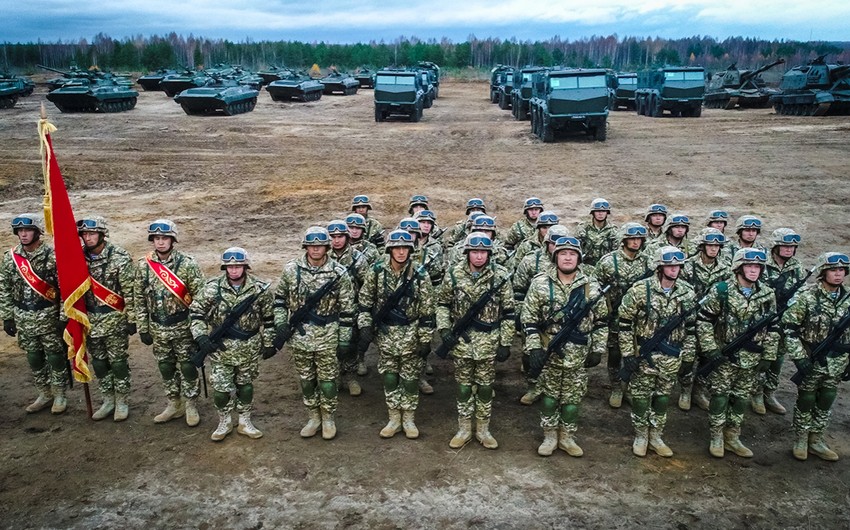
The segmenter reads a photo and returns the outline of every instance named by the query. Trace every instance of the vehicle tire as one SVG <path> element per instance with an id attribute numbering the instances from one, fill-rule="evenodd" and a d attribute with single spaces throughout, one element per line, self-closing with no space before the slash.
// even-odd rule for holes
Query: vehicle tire
<path id="1" fill-rule="evenodd" d="M 410 115 L 410 121 L 415 123 L 420 121 L 422 112 L 421 102 L 414 107 L 413 111 Z"/>
<path id="2" fill-rule="evenodd" d="M 506 95 L 505 93 L 500 91 L 498 96 L 498 100 L 499 108 L 502 110 L 507 110 L 509 105 L 507 99 Z"/>
<path id="3" fill-rule="evenodd" d="M 691 109 L 691 117 L 700 117 L 702 112 L 702 106 L 698 106 Z"/>
<path id="4" fill-rule="evenodd" d="M 606 122 L 595 128 L 594 136 L 596 140 L 602 142 L 606 141 L 607 137 L 607 129 L 608 125 L 607 120 Z"/>
<path id="5" fill-rule="evenodd" d="M 537 125 L 537 117 L 536 119 L 537 113 L 537 108 L 533 106 L 531 109 L 530 127 L 532 135 L 536 135 L 537 133 L 536 129 Z"/>
<path id="6" fill-rule="evenodd" d="M 375 122 L 382 122 L 384 119 L 383 113 L 377 106 L 375 109 Z"/>
<path id="7" fill-rule="evenodd" d="M 493 103 L 497 103 L 498 99 L 497 95 L 497 91 L 496 91 L 492 89 L 490 91 L 490 102 Z"/>
<path id="8" fill-rule="evenodd" d="M 638 98 L 636 98 L 635 103 L 635 108 L 638 115 L 643 115 L 645 114 L 643 104 L 643 100 Z"/>
<path id="9" fill-rule="evenodd" d="M 554 141 L 554 131 L 548 121 L 545 117 L 541 121 L 541 140 L 545 143 L 550 143 Z"/>
<path id="10" fill-rule="evenodd" d="M 649 102 L 651 116 L 657 118 L 663 116 L 663 111 L 661 107 L 661 103 L 659 99 L 654 96 Z"/>

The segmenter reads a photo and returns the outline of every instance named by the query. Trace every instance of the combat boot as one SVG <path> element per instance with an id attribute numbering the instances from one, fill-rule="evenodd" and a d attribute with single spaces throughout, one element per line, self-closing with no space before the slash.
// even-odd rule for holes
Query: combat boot
<path id="1" fill-rule="evenodd" d="M 54 395 L 53 404 L 51 410 L 51 414 L 61 414 L 66 410 L 67 406 L 67 398 L 65 392 L 65 388 L 62 386 L 53 386 L 53 397 Z"/>
<path id="2" fill-rule="evenodd" d="M 103 395 L 103 402 L 101 406 L 92 416 L 92 420 L 98 421 L 104 419 L 114 412 L 115 408 L 115 396 L 112 394 L 108 395 Z"/>
<path id="3" fill-rule="evenodd" d="M 740 457 L 749 458 L 753 456 L 753 454 L 751 450 L 742 444 L 739 438 L 741 429 L 738 427 L 729 427 L 724 430 L 724 448 L 730 450 Z"/>
<path id="4" fill-rule="evenodd" d="M 705 411 L 708 411 L 710 406 L 710 399 L 707 394 L 704 388 L 700 385 L 698 385 L 696 390 L 693 395 L 692 401 L 696 403 L 699 408 Z"/>
<path id="5" fill-rule="evenodd" d="M 419 379 L 419 384 L 418 382 L 419 389 L 422 394 L 431 395 L 435 392 L 432 386 L 424 377 Z"/>
<path id="6" fill-rule="evenodd" d="M 226 436 L 232 432 L 233 426 L 231 413 L 227 413 L 219 412 L 220 420 L 218 426 L 211 436 L 211 440 L 216 441 L 222 441 Z"/>
<path id="7" fill-rule="evenodd" d="M 425 374 L 430 376 L 434 374 L 434 370 L 432 366 L 429 362 L 426 361 L 425 368 Z"/>
<path id="8" fill-rule="evenodd" d="M 25 409 L 27 413 L 34 413 L 44 409 L 51 404 L 51 397 L 48 391 L 40 391 L 35 401 L 26 407 Z"/>
<path id="9" fill-rule="evenodd" d="M 635 427 L 635 437 L 633 443 L 632 449 L 634 455 L 641 457 L 646 456 L 648 442 L 647 435 L 648 427 Z"/>
<path id="10" fill-rule="evenodd" d="M 325 440 L 329 440 L 333 439 L 336 435 L 337 430 L 336 428 L 334 414 L 330 413 L 325 413 L 323 410 L 321 413 L 322 421 L 321 425 L 322 433 L 322 438 Z"/>
<path id="11" fill-rule="evenodd" d="M 458 449 L 462 447 L 471 440 L 472 435 L 471 431 L 472 423 L 471 419 L 465 418 L 459 418 L 458 422 L 459 426 L 457 432 L 451 440 L 449 446 L 454 449 Z"/>
<path id="12" fill-rule="evenodd" d="M 380 432 L 380 437 L 385 438 L 391 438 L 402 429 L 401 422 L 401 411 L 398 409 L 388 409 L 389 420 L 387 424 Z"/>
<path id="13" fill-rule="evenodd" d="M 128 398 L 128 394 L 116 394 L 114 415 L 113 417 L 114 421 L 118 422 L 126 420 L 128 416 L 129 411 Z"/>
<path id="14" fill-rule="evenodd" d="M 357 375 L 362 376 L 368 375 L 368 368 L 366 365 L 364 360 L 362 360 L 357 363 L 357 367 L 356 371 Z"/>
<path id="15" fill-rule="evenodd" d="M 768 410 L 776 414 L 783 415 L 787 412 L 786 408 L 779 402 L 775 396 L 774 392 L 765 392 L 764 398 L 764 402 L 767 409 Z"/>
<path id="16" fill-rule="evenodd" d="M 764 395 L 761 391 L 751 396 L 751 407 L 754 413 L 761 415 L 766 414 L 766 409 L 764 399 Z"/>
<path id="17" fill-rule="evenodd" d="M 710 436 L 711 434 L 709 449 L 711 456 L 718 458 L 724 458 L 724 440 L 722 427 L 710 427 Z"/>
<path id="18" fill-rule="evenodd" d="M 520 400 L 521 404 L 529 406 L 535 403 L 539 399 L 542 394 L 538 389 L 536 385 L 534 385 L 522 396 Z"/>
<path id="19" fill-rule="evenodd" d="M 612 387 L 611 393 L 609 397 L 609 406 L 613 408 L 619 408 L 622 406 L 623 396 L 623 388 L 621 383 L 614 383 Z"/>
<path id="20" fill-rule="evenodd" d="M 808 445 L 809 435 L 807 432 L 797 433 L 797 438 L 792 450 L 793 456 L 797 459 L 801 461 L 807 460 L 808 452 Z"/>
<path id="21" fill-rule="evenodd" d="M 822 433 L 813 433 L 815 432 L 809 434 L 808 441 L 808 451 L 826 461 L 835 461 L 839 460 L 839 455 L 828 447 L 823 437 Z"/>
<path id="22" fill-rule="evenodd" d="M 318 431 L 322 424 L 320 410 L 317 408 L 308 409 L 309 414 L 309 418 L 307 423 L 300 432 L 300 436 L 306 438 L 314 436 Z"/>
<path id="23" fill-rule="evenodd" d="M 186 400 L 185 405 L 185 416 L 186 424 L 191 427 L 197 426 L 200 421 L 199 412 L 197 408 L 197 398 L 191 398 Z"/>
<path id="24" fill-rule="evenodd" d="M 683 386 L 681 390 L 678 402 L 678 406 L 680 410 L 687 411 L 691 410 L 691 400 L 693 385 Z"/>
<path id="25" fill-rule="evenodd" d="M 419 437 L 419 431 L 415 423 L 415 410 L 403 410 L 402 413 L 402 425 L 405 435 L 409 439 L 415 439 Z"/>
<path id="26" fill-rule="evenodd" d="M 551 456 L 555 450 L 558 444 L 558 436 L 556 428 L 546 428 L 544 431 L 544 437 L 543 441 L 537 450 L 539 456 Z"/>
<path id="27" fill-rule="evenodd" d="M 673 452 L 665 443 L 661 437 L 661 433 L 658 429 L 652 428 L 649 431 L 649 445 L 657 455 L 667 458 L 673 456 Z"/>
<path id="28" fill-rule="evenodd" d="M 183 416 L 185 412 L 182 403 L 179 398 L 171 398 L 163 411 L 154 418 L 154 423 L 161 424 L 169 421 L 172 419 Z"/>
<path id="29" fill-rule="evenodd" d="M 579 445 L 575 441 L 573 435 L 563 428 L 561 428 L 559 432 L 558 441 L 558 448 L 564 451 L 569 455 L 573 457 L 580 457 L 583 455 L 583 451 Z"/>
<path id="30" fill-rule="evenodd" d="M 489 431 L 489 420 L 478 420 L 476 423 L 476 438 L 485 448 L 492 449 L 498 449 L 498 443 Z"/>
<path id="31" fill-rule="evenodd" d="M 253 439 L 257 439 L 262 437 L 263 433 L 252 424 L 251 417 L 251 412 L 240 412 L 238 419 L 237 433 L 241 434 Z"/>
<path id="32" fill-rule="evenodd" d="M 355 379 L 351 379 L 348 384 L 349 395 L 355 397 L 361 395 L 362 389 L 360 385 Z"/>

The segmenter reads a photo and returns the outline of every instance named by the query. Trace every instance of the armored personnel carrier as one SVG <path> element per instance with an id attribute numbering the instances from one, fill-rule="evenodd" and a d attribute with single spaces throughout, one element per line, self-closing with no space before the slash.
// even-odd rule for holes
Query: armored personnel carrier
<path id="1" fill-rule="evenodd" d="M 545 71 L 546 67 L 532 66 L 528 66 L 514 72 L 512 79 L 513 87 L 511 91 L 511 108 L 512 114 L 516 120 L 523 121 L 529 118 L 529 102 L 531 98 L 531 88 L 532 76 L 538 72 Z"/>
<path id="2" fill-rule="evenodd" d="M 280 79 L 269 83 L 266 88 L 273 101 L 283 101 L 296 100 L 305 102 L 318 100 L 322 97 L 324 86 L 320 81 L 312 79 L 306 72 L 291 72 Z"/>
<path id="3" fill-rule="evenodd" d="M 780 85 L 782 93 L 771 96 L 770 101 L 777 114 L 811 116 L 834 115 L 850 115 L 850 65 L 842 64 L 827 64 L 823 55 L 806 65 L 794 67 L 783 75 Z"/>
<path id="4" fill-rule="evenodd" d="M 335 70 L 320 80 L 324 87 L 323 92 L 326 95 L 355 95 L 361 84 L 355 78 L 348 74 L 339 72 Z"/>
<path id="5" fill-rule="evenodd" d="M 513 68 L 508 66 L 500 64 L 491 69 L 489 98 L 492 104 L 499 103 L 500 89 L 506 82 L 509 73 L 512 73 Z"/>
<path id="6" fill-rule="evenodd" d="M 127 111 L 135 107 L 139 93 L 132 89 L 117 82 L 113 79 L 82 79 L 78 82 L 70 82 L 55 90 L 48 93 L 46 97 L 62 112 L 102 112 L 107 113 Z"/>
<path id="7" fill-rule="evenodd" d="M 375 78 L 376 72 L 372 70 L 367 67 L 363 66 L 356 73 L 354 77 L 360 84 L 360 88 L 374 88 Z"/>
<path id="8" fill-rule="evenodd" d="M 735 62 L 725 70 L 714 74 L 708 84 L 705 95 L 704 107 L 711 108 L 733 109 L 737 107 L 746 108 L 765 108 L 769 106 L 770 96 L 780 92 L 767 86 L 760 74 L 780 64 L 784 64 L 784 59 L 780 59 L 755 70 L 738 69 Z"/>
<path id="9" fill-rule="evenodd" d="M 531 85 L 532 95 L 529 102 L 532 133 L 537 135 L 543 142 L 553 142 L 557 133 L 569 131 L 583 131 L 600 141 L 605 141 L 607 137 L 607 119 L 613 89 L 608 71 L 604 69 L 554 69 L 538 71 L 533 75 Z"/>
<path id="10" fill-rule="evenodd" d="M 628 110 L 634 110 L 635 106 L 635 92 L 637 84 L 637 73 L 616 73 L 617 83 L 617 87 L 615 93 L 615 102 L 610 110 L 618 110 L 622 107 Z"/>
<path id="11" fill-rule="evenodd" d="M 292 71 L 285 67 L 279 67 L 275 65 L 270 65 L 267 69 L 256 72 L 262 79 L 265 85 L 284 78 L 292 73 Z"/>
<path id="12" fill-rule="evenodd" d="M 202 115 L 220 112 L 228 116 L 252 111 L 256 104 L 259 92 L 249 87 L 239 84 L 236 80 L 226 79 L 221 76 L 216 75 L 211 77 L 211 81 L 205 86 L 186 89 L 174 97 L 174 101 L 179 104 L 187 115 Z"/>
<path id="13" fill-rule="evenodd" d="M 701 67 L 688 67 L 666 66 L 659 68 L 651 69 L 638 72 L 637 87 L 635 91 L 635 106 L 637 114 L 660 118 L 666 110 L 673 116 L 686 116 L 697 117 L 701 116 L 702 106 L 705 90 L 705 70 Z"/>
<path id="14" fill-rule="evenodd" d="M 375 122 L 381 122 L 391 115 L 406 115 L 411 122 L 417 122 L 421 120 L 425 101 L 426 93 L 422 83 L 422 78 L 418 69 L 383 69 L 377 72 L 374 90 L 375 114 Z"/>
<path id="15" fill-rule="evenodd" d="M 25 89 L 25 85 L 21 79 L 8 77 L 10 78 L 6 78 L 0 79 L 0 109 L 12 108 L 17 103 L 18 99 L 24 95 Z"/>
<path id="16" fill-rule="evenodd" d="M 420 68 L 428 70 L 430 73 L 430 77 L 431 83 L 434 88 L 434 99 L 437 99 L 439 96 L 440 80 L 441 72 L 440 67 L 436 63 L 429 61 L 419 61 L 416 66 Z"/>
<path id="17" fill-rule="evenodd" d="M 159 83 L 167 76 L 177 74 L 176 70 L 161 68 L 160 69 L 138 78 L 137 83 L 146 91 L 161 91 L 163 90 Z"/>

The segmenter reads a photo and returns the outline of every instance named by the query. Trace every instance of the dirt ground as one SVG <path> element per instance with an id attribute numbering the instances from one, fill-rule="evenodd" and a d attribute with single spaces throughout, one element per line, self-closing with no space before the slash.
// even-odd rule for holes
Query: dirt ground
<path id="1" fill-rule="evenodd" d="M 293 368 L 286 352 L 264 363 L 256 387 L 255 423 L 266 435 L 255 441 L 234 434 L 218 445 L 208 439 L 217 422 L 211 400 L 202 402 L 202 424 L 193 430 L 180 421 L 155 426 L 152 419 L 166 404 L 151 352 L 133 336 L 130 347 L 133 387 L 130 419 L 122 424 L 86 420 L 80 385 L 73 389 L 67 414 L 25 414 L 24 408 L 34 397 L 25 358 L 12 338 L 0 336 L 0 500 L 4 513 L 0 528 L 359 528 L 536 528 L 569 527 L 630 528 L 638 524 L 658 528 L 850 528 L 850 418 L 846 385 L 841 389 L 827 440 L 844 458 L 836 463 L 792 459 L 791 416 L 747 414 L 743 437 L 756 457 L 713 459 L 708 455 L 708 426 L 705 412 L 671 410 L 666 440 L 676 453 L 672 459 L 633 457 L 628 409 L 609 409 L 604 364 L 591 371 L 590 391 L 583 402 L 578 437 L 586 456 L 577 460 L 561 452 L 547 459 L 535 454 L 541 438 L 537 410 L 518 404 L 523 390 L 518 351 L 499 367 L 492 430 L 501 447 L 492 452 L 473 442 L 457 452 L 447 446 L 456 426 L 451 364 L 435 361 L 434 395 L 423 397 L 417 419 L 422 435 L 418 441 L 377 437 L 387 418 L 372 351 L 362 397 L 340 396 L 337 440 L 301 439 L 297 433 L 306 418 Z M 487 101 L 487 85 L 444 82 L 439 98 L 420 123 L 373 122 L 372 91 L 362 90 L 355 97 L 327 96 L 315 103 L 273 103 L 264 91 L 254 112 L 233 117 L 189 117 L 161 92 L 142 92 L 135 110 L 112 115 L 61 114 L 48 102 L 56 154 L 69 185 L 76 214 L 103 213 L 110 221 L 112 240 L 138 256 L 148 249 L 144 228 L 151 219 L 168 216 L 180 225 L 180 248 L 196 256 L 210 275 L 217 274 L 216 258 L 223 249 L 236 243 L 250 250 L 256 275 L 274 281 L 285 262 L 299 254 L 298 242 L 305 228 L 343 215 L 353 194 L 366 193 L 373 199 L 374 215 L 388 227 L 405 214 L 409 195 L 425 192 L 443 225 L 459 220 L 468 197 L 483 197 L 503 228 L 520 216 L 523 198 L 536 194 L 571 225 L 586 215 L 590 200 L 601 195 L 612 202 L 615 223 L 637 219 L 648 204 L 659 201 L 700 221 L 712 207 L 763 216 L 768 230 L 792 225 L 805 237 L 800 253 L 807 264 L 822 250 L 849 250 L 847 155 L 850 150 L 850 117 L 776 117 L 771 109 L 744 111 L 706 110 L 700 119 L 650 119 L 628 111 L 611 114 L 608 142 L 597 143 L 580 134 L 545 145 L 530 135 L 528 122 L 519 122 Z M 40 208 L 42 188 L 36 128 L 43 87 L 0 115 L 0 220 Z M 778 396 L 790 409 L 795 395 L 788 367 Z M 7 248 L 16 241 L 6 232 Z"/>

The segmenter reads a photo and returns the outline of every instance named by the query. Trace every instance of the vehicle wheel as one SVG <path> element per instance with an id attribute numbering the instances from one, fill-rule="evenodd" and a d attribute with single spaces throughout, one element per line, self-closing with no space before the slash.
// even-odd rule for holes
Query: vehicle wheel
<path id="1" fill-rule="evenodd" d="M 645 115 L 644 107 L 642 99 L 636 99 L 635 104 L 635 108 L 638 115 Z"/>
<path id="2" fill-rule="evenodd" d="M 499 108 L 502 110 L 507 110 L 509 105 L 508 104 L 506 94 L 500 91 L 498 96 L 498 100 Z"/>
<path id="3" fill-rule="evenodd" d="M 691 116 L 694 117 L 700 117 L 702 112 L 702 106 L 698 106 L 691 109 Z"/>
<path id="4" fill-rule="evenodd" d="M 416 123 L 414 122 L 419 122 L 421 118 L 421 103 L 416 105 L 413 111 L 410 116 L 410 121 Z"/>
<path id="5" fill-rule="evenodd" d="M 425 108 L 431 108 L 432 106 L 433 101 L 432 97 L 428 96 L 427 95 L 422 106 Z"/>
<path id="6" fill-rule="evenodd" d="M 497 93 L 495 90 L 491 89 L 490 92 L 490 102 L 493 103 L 497 103 L 498 99 Z"/>
<path id="7" fill-rule="evenodd" d="M 375 121 L 378 122 L 382 122 L 384 118 L 383 115 L 382 111 L 378 108 L 376 106 L 375 111 Z"/>
<path id="8" fill-rule="evenodd" d="M 608 125 L 607 120 L 606 122 L 595 128 L 594 136 L 596 140 L 602 142 L 606 141 L 607 137 L 607 129 Z"/>
<path id="9" fill-rule="evenodd" d="M 661 101 L 657 98 L 653 97 L 650 101 L 649 105 L 650 107 L 651 116 L 657 118 L 663 116 L 663 111 L 661 107 Z"/>
<path id="10" fill-rule="evenodd" d="M 545 143 L 549 143 L 554 141 L 554 131 L 546 118 L 544 117 L 541 121 L 541 132 L 540 139 Z"/>
<path id="11" fill-rule="evenodd" d="M 536 130 L 537 124 L 536 111 L 536 107 L 532 107 L 531 109 L 530 126 L 531 133 L 535 135 L 537 134 Z"/>

